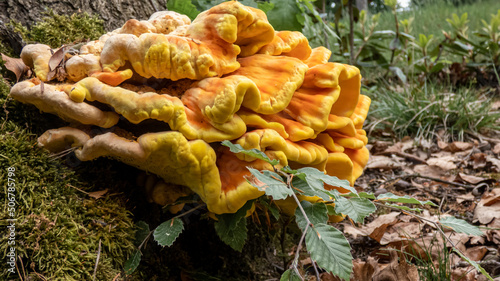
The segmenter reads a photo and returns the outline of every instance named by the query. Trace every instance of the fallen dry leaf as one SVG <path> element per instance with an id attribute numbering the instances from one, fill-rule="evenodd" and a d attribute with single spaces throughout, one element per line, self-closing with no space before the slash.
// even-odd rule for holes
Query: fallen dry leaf
<path id="1" fill-rule="evenodd" d="M 494 188 L 490 193 L 485 193 L 474 211 L 473 223 L 478 221 L 484 225 L 488 224 L 496 218 L 500 218 L 500 188 Z"/>
<path id="2" fill-rule="evenodd" d="M 404 152 L 409 149 L 414 147 L 414 141 L 410 139 L 411 140 L 409 140 L 402 142 L 398 142 L 391 146 L 387 148 L 384 152 L 385 153 L 395 153 Z"/>
<path id="3" fill-rule="evenodd" d="M 64 65 L 66 50 L 70 47 L 66 46 L 62 46 L 64 47 L 59 48 L 51 57 L 49 60 L 49 70 L 50 70 L 47 76 L 47 80 L 49 81 L 55 78 L 59 81 L 63 81 L 66 77 L 67 75 L 63 65 Z"/>
<path id="4" fill-rule="evenodd" d="M 475 271 L 474 271 L 472 266 L 468 267 L 464 267 L 456 268 L 453 269 L 451 274 L 452 280 L 469 281 L 477 281 L 477 279 L 475 277 Z"/>
<path id="5" fill-rule="evenodd" d="M 2 60 L 5 61 L 5 68 L 14 73 L 18 82 L 21 77 L 26 73 L 29 71 L 29 67 L 24 64 L 21 58 L 12 58 L 1 53 Z"/>
<path id="6" fill-rule="evenodd" d="M 500 143 L 499 143 L 495 144 L 495 145 L 492 150 L 492 152 L 496 154 L 500 154 Z"/>
<path id="7" fill-rule="evenodd" d="M 446 156 L 448 157 L 435 158 L 431 158 L 427 160 L 427 164 L 430 166 L 435 166 L 440 168 L 446 171 L 452 170 L 457 168 L 457 165 L 453 162 L 456 161 L 456 160 L 454 156 Z"/>
<path id="8" fill-rule="evenodd" d="M 463 182 L 470 183 L 475 185 L 481 182 L 488 181 L 492 181 L 489 179 L 487 179 L 480 177 L 469 175 L 467 175 L 463 173 L 459 173 L 456 178 L 462 180 Z"/>
<path id="9" fill-rule="evenodd" d="M 49 60 L 49 70 L 52 71 L 56 69 L 63 61 L 63 60 L 65 57 L 65 52 L 67 48 L 68 47 L 64 46 L 60 48 L 55 52 L 53 54 Z"/>
<path id="10" fill-rule="evenodd" d="M 477 246 L 475 247 L 467 248 L 464 253 L 467 257 L 474 261 L 481 261 L 488 251 L 487 247 L 485 246 Z"/>
<path id="11" fill-rule="evenodd" d="M 367 236 L 367 234 L 359 228 L 357 227 L 355 227 L 348 223 L 345 223 L 344 226 L 344 233 L 350 235 L 355 239 L 359 236 Z"/>
<path id="12" fill-rule="evenodd" d="M 351 280 L 362 281 L 371 281 L 376 268 L 378 268 L 378 264 L 376 260 L 372 257 L 368 257 L 367 261 L 365 262 L 358 259 L 353 260 L 353 271 Z"/>
<path id="13" fill-rule="evenodd" d="M 418 156 L 404 152 L 407 150 L 415 147 L 414 142 L 414 141 L 410 139 L 404 142 L 399 142 L 379 153 L 379 154 L 384 155 L 396 155 L 417 163 L 426 163 L 425 159 L 423 159 Z"/>
<path id="14" fill-rule="evenodd" d="M 460 204 L 466 201 L 473 201 L 475 200 L 475 196 L 470 192 L 469 193 L 462 195 L 458 195 L 456 198 L 457 203 Z"/>
<path id="15" fill-rule="evenodd" d="M 408 264 L 405 259 L 398 259 L 397 253 L 394 251 L 391 252 L 392 262 L 388 266 L 383 269 L 379 271 L 374 273 L 372 280 L 375 281 L 416 281 L 420 280 L 418 272 L 416 265 Z"/>
<path id="16" fill-rule="evenodd" d="M 90 192 L 87 194 L 91 197 L 95 199 L 99 199 L 100 198 L 108 192 L 108 191 L 107 187 L 106 189 L 98 191 Z"/>
<path id="17" fill-rule="evenodd" d="M 474 144 L 470 143 L 462 142 L 458 142 L 458 141 L 450 143 L 446 143 L 439 141 L 438 142 L 438 147 L 445 151 L 448 151 L 453 153 L 455 152 L 464 151 L 472 148 L 473 146 L 474 148 Z"/>
<path id="18" fill-rule="evenodd" d="M 386 141 L 384 141 L 376 140 L 373 144 L 371 148 L 370 147 L 370 152 L 374 155 L 380 153 L 384 151 L 393 143 Z"/>
<path id="19" fill-rule="evenodd" d="M 415 165 L 415 167 L 413 169 L 415 173 L 419 173 L 421 175 L 430 177 L 439 178 L 446 173 L 445 172 L 445 171 L 439 167 L 431 167 L 427 165 L 422 165 Z"/>
<path id="20" fill-rule="evenodd" d="M 487 161 L 486 159 L 487 155 L 484 153 L 476 153 L 472 155 L 471 158 L 473 161 L 473 168 L 475 169 L 484 168 L 486 165 Z M 498 167 L 500 167 L 499 165 Z"/>
<path id="21" fill-rule="evenodd" d="M 490 163 L 495 167 L 497 172 L 500 171 L 500 160 L 497 158 L 491 155 L 487 155 L 485 158 L 486 161 Z"/>
<path id="22" fill-rule="evenodd" d="M 394 169 L 402 166 L 401 165 L 401 164 L 393 159 L 387 156 L 371 155 L 367 165 L 366 168 L 371 169 Z"/>
<path id="23" fill-rule="evenodd" d="M 370 237 L 378 242 L 380 242 L 383 236 L 386 231 L 387 227 L 394 224 L 398 222 L 397 216 L 399 216 L 400 212 L 391 212 L 391 213 L 384 215 L 382 215 L 377 218 L 373 221 L 367 224 L 362 230 Z"/>

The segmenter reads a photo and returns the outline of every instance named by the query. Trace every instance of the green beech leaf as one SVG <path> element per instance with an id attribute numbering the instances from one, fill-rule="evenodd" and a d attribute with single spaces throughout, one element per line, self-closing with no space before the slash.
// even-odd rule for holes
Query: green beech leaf
<path id="1" fill-rule="evenodd" d="M 173 243 L 184 229 L 184 226 L 182 220 L 178 218 L 174 218 L 176 219 L 171 219 L 159 225 L 155 230 L 153 234 L 154 240 L 158 242 L 159 245 L 164 246 L 171 246 Z"/>
<path id="2" fill-rule="evenodd" d="M 354 194 L 357 194 L 357 191 L 352 187 L 350 185 L 349 181 L 345 180 L 341 180 L 336 177 L 328 175 L 321 171 L 315 168 L 308 167 L 297 169 L 298 173 L 301 173 L 305 175 L 305 179 L 309 185 L 313 188 L 317 190 L 324 190 L 324 183 L 334 186 L 343 188 L 348 190 Z"/>
<path id="3" fill-rule="evenodd" d="M 386 194 L 382 194 L 377 197 L 377 200 L 381 201 L 385 201 L 401 203 L 417 204 L 422 205 L 429 205 L 437 207 L 437 205 L 430 201 L 429 200 L 425 201 L 420 201 L 407 195 L 403 196 L 398 196 L 391 193 L 384 193 Z"/>
<path id="4" fill-rule="evenodd" d="M 298 173 L 298 171 L 293 169 L 291 169 L 288 165 L 280 169 L 284 172 L 290 174 L 294 174 Z"/>
<path id="5" fill-rule="evenodd" d="M 140 251 L 141 250 L 136 250 L 129 259 L 125 262 L 124 267 L 125 274 L 132 274 L 137 268 L 140 263 L 142 254 Z"/>
<path id="6" fill-rule="evenodd" d="M 376 211 L 376 207 L 369 199 L 363 198 L 352 198 L 348 199 L 343 197 L 338 197 L 335 201 L 335 212 L 347 215 L 353 220 L 357 222 L 362 223 L 365 218 L 372 213 Z"/>
<path id="7" fill-rule="evenodd" d="M 376 198 L 373 193 L 360 192 L 360 193 L 355 194 L 351 192 L 352 193 L 345 194 L 341 194 L 341 196 L 346 197 L 357 197 L 371 199 L 376 199 Z"/>
<path id="8" fill-rule="evenodd" d="M 263 2 L 258 2 L 258 8 L 267 14 L 268 12 L 274 8 L 274 4 L 269 2 L 265 2 L 261 1 Z"/>
<path id="9" fill-rule="evenodd" d="M 139 246 L 147 237 L 148 236 L 150 231 L 149 226 L 145 221 L 138 221 L 136 224 L 137 231 L 136 231 L 134 244 L 135 246 Z"/>
<path id="10" fill-rule="evenodd" d="M 326 205 L 327 209 L 328 215 L 332 215 L 337 216 L 342 215 L 340 214 L 335 211 L 335 207 L 331 205 Z"/>
<path id="11" fill-rule="evenodd" d="M 385 205 L 390 207 L 400 209 L 400 210 L 416 212 L 421 213 L 423 210 L 419 208 L 411 208 L 403 205 L 391 204 L 386 203 Z"/>
<path id="12" fill-rule="evenodd" d="M 279 160 L 273 159 L 275 160 L 271 160 L 265 153 L 261 151 L 256 149 L 252 149 L 248 150 L 243 148 L 238 144 L 234 144 L 227 140 L 226 140 L 221 143 L 221 144 L 230 148 L 230 151 L 234 153 L 242 153 L 256 158 L 265 161 L 271 165 L 275 165 L 279 164 Z"/>
<path id="13" fill-rule="evenodd" d="M 354 187 L 350 186 L 349 181 L 341 180 L 336 177 L 328 175 L 315 168 L 306 167 L 298 169 L 292 181 L 292 185 L 294 183 L 293 180 L 297 177 L 305 181 L 310 188 L 307 193 L 311 193 L 312 195 L 306 194 L 303 195 L 314 196 L 318 196 L 325 200 L 330 200 L 332 196 L 330 191 L 325 190 L 325 186 L 324 183 L 334 186 L 341 187 L 348 190 L 354 194 L 359 194 Z M 294 185 L 295 187 L 301 189 L 301 188 L 308 189 L 305 185 L 298 180 L 296 182 L 297 185 L 301 185 L 301 187 Z M 325 192 L 328 196 L 325 197 Z"/>
<path id="14" fill-rule="evenodd" d="M 471 265 L 477 270 L 483 274 L 489 280 L 494 281 L 494 280 L 486 271 L 486 270 L 474 261 L 470 259 L 461 253 L 458 249 L 454 248 L 453 247 L 453 251 L 456 253 L 463 259 Z"/>
<path id="15" fill-rule="evenodd" d="M 439 223 L 444 226 L 452 229 L 457 232 L 462 233 L 464 233 L 470 235 L 482 236 L 483 232 L 476 226 L 470 224 L 464 220 L 455 218 L 456 217 L 449 216 L 451 217 L 445 217 L 439 220 Z"/>
<path id="16" fill-rule="evenodd" d="M 292 269 L 287 269 L 282 275 L 280 279 L 280 281 L 302 281 L 302 278 Z"/>
<path id="17" fill-rule="evenodd" d="M 253 200 L 249 201 L 241 208 L 234 214 L 227 214 L 217 215 L 218 221 L 214 225 L 216 232 L 222 241 L 228 245 L 235 250 L 241 252 L 247 238 L 247 224 L 246 215 L 247 211 L 251 208 L 253 204 Z"/>
<path id="18" fill-rule="evenodd" d="M 331 200 L 330 195 L 324 192 L 324 188 L 323 190 L 318 190 L 309 185 L 309 183 L 305 180 L 298 176 L 294 176 L 292 180 L 292 185 L 294 188 L 294 192 L 298 193 L 302 195 L 311 196 L 318 196 L 324 200 L 329 201 L 327 200 Z"/>
<path id="19" fill-rule="evenodd" d="M 270 1 L 275 7 L 267 12 L 267 16 L 270 23 L 271 23 L 275 30 L 284 30 L 301 31 L 303 27 L 298 20 L 296 16 L 297 14 L 301 14 L 301 11 L 297 5 L 296 1 L 284 0 L 274 0 Z"/>
<path id="20" fill-rule="evenodd" d="M 190 1 L 192 0 L 168 0 L 167 3 L 167 8 L 168 10 L 178 12 L 178 13 L 186 15 L 192 20 L 201 12 L 197 10 L 197 9 L 195 5 Z"/>
<path id="21" fill-rule="evenodd" d="M 307 201 L 301 201 L 301 205 L 310 222 L 314 225 L 322 223 L 326 224 L 328 220 L 328 213 L 326 205 L 323 203 L 318 203 L 312 204 Z M 296 218 L 296 222 L 300 229 L 304 230 L 307 225 L 307 221 L 300 209 L 301 208 L 296 208 L 295 214 Z"/>
<path id="22" fill-rule="evenodd" d="M 246 241 L 247 237 L 247 222 L 245 218 L 239 220 L 233 228 L 229 228 L 224 222 L 217 222 L 215 225 L 215 229 L 221 240 L 235 250 L 241 252 Z"/>
<path id="23" fill-rule="evenodd" d="M 309 228 L 305 239 L 307 248 L 310 253 L 311 257 L 320 267 L 345 280 L 349 280 L 353 265 L 352 262 L 353 258 L 350 252 L 351 248 L 347 240 L 340 231 L 332 226 L 325 224 L 317 224 L 313 228 Z"/>
<path id="24" fill-rule="evenodd" d="M 293 195 L 293 191 L 288 187 L 286 183 L 282 181 L 280 176 L 273 172 L 266 170 L 261 171 L 248 167 L 247 168 L 251 173 L 254 177 L 254 180 L 249 181 L 253 186 L 257 187 L 260 191 L 264 191 L 268 196 L 272 196 L 274 200 L 281 200 Z M 255 179 L 259 181 L 260 182 L 256 182 Z"/>

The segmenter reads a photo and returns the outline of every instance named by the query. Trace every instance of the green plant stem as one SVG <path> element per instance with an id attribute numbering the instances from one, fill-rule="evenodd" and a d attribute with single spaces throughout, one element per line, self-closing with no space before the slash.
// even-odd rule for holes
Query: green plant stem
<path id="1" fill-rule="evenodd" d="M 199 209 L 206 206 L 205 204 L 201 204 L 187 211 L 172 218 L 172 220 L 178 218 L 179 218 L 195 211 L 198 209 Z"/>
<path id="2" fill-rule="evenodd" d="M 303 232 L 298 244 L 293 262 L 292 263 L 292 267 L 296 273 L 300 276 L 302 280 L 304 280 L 300 274 L 298 270 L 298 262 L 300 255 L 300 251 L 309 227 L 314 227 L 300 203 L 300 201 L 293 191 L 292 196 L 296 202 L 299 209 L 306 220 L 307 224 Z M 293 175 L 290 175 L 278 169 L 276 169 L 273 165 L 274 171 L 286 177 L 287 183 L 288 188 L 292 188 L 292 183 Z M 311 263 L 315 271 L 316 276 L 316 280 L 321 280 L 319 274 L 318 270 L 314 261 L 311 258 Z"/>
<path id="3" fill-rule="evenodd" d="M 349 18 L 349 23 L 350 27 L 349 34 L 349 42 L 350 60 L 350 64 L 353 65 L 355 61 L 354 62 L 355 57 L 354 52 L 354 24 L 353 5 L 353 0 L 349 0 L 348 4 Z"/>
<path id="4" fill-rule="evenodd" d="M 173 219 L 179 218 L 195 211 L 198 209 L 199 209 L 206 206 L 205 204 L 201 204 L 193 208 L 170 219 L 171 220 L 175 220 Z M 140 251 L 142 247 L 146 242 L 154 231 L 156 229 L 152 229 L 148 234 L 138 247 L 139 252 Z"/>

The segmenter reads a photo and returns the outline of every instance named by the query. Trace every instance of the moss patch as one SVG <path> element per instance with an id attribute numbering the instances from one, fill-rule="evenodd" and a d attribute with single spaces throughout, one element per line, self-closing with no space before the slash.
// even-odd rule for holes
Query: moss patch
<path id="1" fill-rule="evenodd" d="M 36 130 L 42 130 L 44 118 L 36 115 L 37 111 L 6 98 L 9 86 L 0 81 L 0 119 L 0 185 L 4 191 L 0 194 L 1 209 L 0 214 L 1 218 L 10 218 L 7 207 L 8 167 L 14 167 L 16 187 L 14 194 L 17 202 L 15 216 L 16 252 L 23 262 L 22 266 L 18 259 L 18 267 L 24 266 L 25 274 L 34 277 L 38 274 L 50 280 L 92 280 L 99 245 L 101 241 L 101 250 L 96 280 L 112 280 L 121 270 L 123 264 L 133 249 L 134 229 L 130 215 L 116 195 L 95 200 L 76 188 L 86 191 L 99 190 L 109 187 L 81 180 L 82 175 L 76 173 L 56 159 L 49 156 L 47 152 L 36 147 L 36 136 L 26 130 L 25 123 L 40 124 Z M 8 249 L 6 221 L 2 219 L 0 227 L 0 252 L 5 262 Z M 7 273 L 4 266 L 3 277 Z"/>
<path id="2" fill-rule="evenodd" d="M 92 16 L 86 13 L 75 13 L 70 16 L 64 15 L 57 15 L 51 10 L 47 12 L 45 17 L 30 28 L 23 26 L 19 23 L 11 22 L 15 30 L 20 33 L 24 40 L 29 43 L 34 42 L 50 45 L 51 47 L 56 48 L 68 43 L 75 42 L 83 42 L 89 40 L 95 40 L 105 33 L 103 24 L 103 20 L 96 15 Z"/>

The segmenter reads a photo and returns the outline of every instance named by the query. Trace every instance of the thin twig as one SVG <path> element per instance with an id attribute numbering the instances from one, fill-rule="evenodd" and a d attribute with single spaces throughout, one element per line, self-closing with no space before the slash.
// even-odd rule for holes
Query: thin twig
<path id="1" fill-rule="evenodd" d="M 187 211 L 172 218 L 172 220 L 178 218 L 179 218 L 195 211 L 198 209 L 199 209 L 206 206 L 205 204 L 201 204 Z"/>
<path id="2" fill-rule="evenodd" d="M 399 179 L 416 178 L 420 178 L 432 180 L 438 182 L 445 183 L 451 185 L 459 186 L 461 187 L 473 189 L 476 186 L 463 184 L 460 183 L 443 180 L 439 178 L 432 177 L 423 175 L 417 173 L 415 174 L 403 175 L 391 178 L 386 181 L 393 181 Z"/>
<path id="3" fill-rule="evenodd" d="M 101 251 L 101 239 L 99 239 L 98 251 L 96 259 L 96 261 L 93 274 L 93 281 L 95 281 L 96 276 L 97 272 L 98 265 L 100 257 Z"/>
<path id="4" fill-rule="evenodd" d="M 71 187 L 79 191 L 88 195 L 89 193 L 83 190 L 71 185 L 72 184 L 67 184 L 67 186 Z"/>
<path id="5" fill-rule="evenodd" d="M 322 279 L 318 279 L 321 277 L 319 277 L 319 273 L 318 269 L 316 265 L 316 262 L 315 261 L 311 259 L 311 264 L 312 264 L 315 271 L 316 276 L 316 280 L 320 281 Z"/>
<path id="6" fill-rule="evenodd" d="M 440 213 L 442 212 L 442 208 L 443 204 L 447 197 L 447 192 L 445 192 L 445 194 L 442 199 L 439 206 L 438 212 Z"/>
<path id="7" fill-rule="evenodd" d="M 173 219 L 179 218 L 195 211 L 201 208 L 206 206 L 205 204 L 201 204 L 189 210 L 174 217 L 169 220 L 175 220 Z M 155 229 L 151 230 L 138 247 L 139 252 L 143 246 L 147 241 L 151 235 L 154 231 L 154 230 Z"/>

